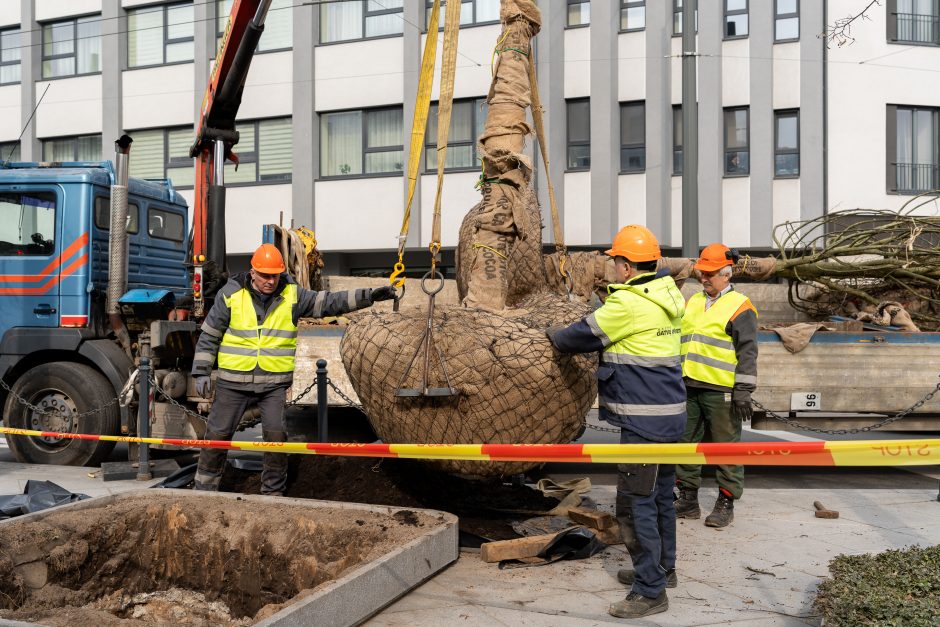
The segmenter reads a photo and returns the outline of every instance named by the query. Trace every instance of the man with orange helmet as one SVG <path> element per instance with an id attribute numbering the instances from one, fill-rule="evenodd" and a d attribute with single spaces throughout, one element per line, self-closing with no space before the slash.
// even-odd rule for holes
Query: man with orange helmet
<path id="1" fill-rule="evenodd" d="M 758 346 L 757 339 L 757 312 L 749 298 L 736 291 L 731 283 L 732 269 L 738 253 L 719 242 L 705 247 L 694 267 L 705 289 L 688 300 L 682 326 L 683 371 L 688 395 L 688 420 L 682 442 L 740 442 L 743 423 L 749 421 L 752 413 L 751 396 L 756 387 Z M 743 490 L 744 467 L 739 465 L 719 465 L 716 474 L 719 487 L 719 494 L 712 512 L 704 522 L 709 527 L 725 527 L 733 521 L 734 501 L 741 498 Z M 677 482 L 680 497 L 676 503 L 677 517 L 697 520 L 701 515 L 697 494 L 701 483 L 702 465 L 678 465 Z"/>
<path id="2" fill-rule="evenodd" d="M 620 230 L 606 254 L 614 257 L 618 284 L 609 285 L 606 303 L 593 313 L 566 328 L 546 331 L 555 349 L 568 353 L 602 352 L 597 373 L 600 418 L 621 429 L 620 443 L 647 443 L 678 442 L 686 423 L 685 389 L 682 378 L 680 351 L 681 323 L 686 304 L 671 275 L 656 270 L 662 252 L 654 235 L 643 226 L 629 225 Z M 621 618 L 636 618 L 668 610 L 665 587 L 675 587 L 676 521 L 673 492 L 675 465 L 619 464 L 615 513 L 634 568 L 618 571 L 618 581 L 632 586 L 627 598 L 610 606 L 609 613 Z"/>
<path id="3" fill-rule="evenodd" d="M 251 405 L 257 405 L 261 412 L 263 440 L 267 442 L 284 442 L 286 438 L 283 417 L 287 389 L 292 384 L 297 340 L 297 326 L 300 318 L 334 316 L 370 306 L 377 301 L 397 298 L 395 287 L 366 288 L 333 293 L 300 288 L 287 273 L 281 252 L 271 244 L 263 244 L 253 254 L 250 271 L 233 276 L 219 292 L 203 324 L 195 352 L 192 370 L 197 394 L 205 398 L 210 394 L 210 375 L 214 364 L 218 361 L 218 374 L 213 405 L 210 411 L 205 439 L 230 441 L 245 411 Z M 227 452 L 219 449 L 203 449 L 200 454 L 195 477 L 195 490 L 218 490 Z M 263 463 L 261 494 L 283 495 L 287 473 L 287 458 L 284 454 L 265 453 Z"/>

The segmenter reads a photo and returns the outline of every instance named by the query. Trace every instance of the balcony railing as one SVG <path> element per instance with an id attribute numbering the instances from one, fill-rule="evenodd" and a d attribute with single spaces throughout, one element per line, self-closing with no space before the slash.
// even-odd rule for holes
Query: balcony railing
<path id="1" fill-rule="evenodd" d="M 897 41 L 940 45 L 940 15 L 919 14 L 897 13 Z"/>
<path id="2" fill-rule="evenodd" d="M 940 189 L 940 164 L 922 164 L 896 163 L 896 192 L 906 194 L 913 194 L 931 191 Z"/>

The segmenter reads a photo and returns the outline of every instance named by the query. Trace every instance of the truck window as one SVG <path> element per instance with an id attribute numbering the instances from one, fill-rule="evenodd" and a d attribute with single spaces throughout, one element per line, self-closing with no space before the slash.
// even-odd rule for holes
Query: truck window
<path id="1" fill-rule="evenodd" d="M 0 256 L 47 256 L 54 253 L 56 196 L 51 192 L 1 192 L 0 197 Z"/>
<path id="2" fill-rule="evenodd" d="M 182 215 L 161 209 L 151 207 L 148 211 L 148 232 L 151 237 L 168 240 L 176 242 L 183 242 L 184 220 Z"/>
<path id="3" fill-rule="evenodd" d="M 110 226 L 110 198 L 100 196 L 95 198 L 94 218 L 95 226 L 100 229 L 105 230 L 109 230 Z M 139 231 L 139 207 L 135 204 L 129 202 L 128 207 L 127 233 L 136 235 Z"/>

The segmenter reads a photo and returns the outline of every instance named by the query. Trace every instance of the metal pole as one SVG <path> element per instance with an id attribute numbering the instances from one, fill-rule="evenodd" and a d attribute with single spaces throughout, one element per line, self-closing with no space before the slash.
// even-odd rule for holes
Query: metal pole
<path id="1" fill-rule="evenodd" d="M 317 402 L 318 425 L 317 434 L 319 442 L 328 442 L 328 411 L 327 378 L 327 360 L 321 359 L 316 362 Z"/>
<path id="2" fill-rule="evenodd" d="M 149 357 L 145 355 L 140 357 L 139 374 L 140 387 L 137 437 L 146 438 L 150 437 L 150 376 L 151 370 Z M 142 442 L 139 446 L 139 452 L 137 480 L 152 480 L 149 457 L 149 444 Z"/>
<path id="3" fill-rule="evenodd" d="M 696 63 L 697 59 L 696 46 L 696 18 L 697 0 L 684 0 L 682 16 L 682 131 L 683 153 L 682 188 L 682 255 L 688 258 L 698 257 L 699 241 L 698 182 L 698 124 Z"/>

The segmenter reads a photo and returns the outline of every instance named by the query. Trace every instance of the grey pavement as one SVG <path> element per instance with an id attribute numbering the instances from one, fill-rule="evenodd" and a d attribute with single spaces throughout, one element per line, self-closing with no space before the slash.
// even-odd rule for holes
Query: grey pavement
<path id="1" fill-rule="evenodd" d="M 827 565 L 834 556 L 940 543 L 940 504 L 937 500 L 937 484 L 922 475 L 910 475 L 911 481 L 898 480 L 898 489 L 861 488 L 859 479 L 847 484 L 853 487 L 819 489 L 799 485 L 778 489 L 750 488 L 736 507 L 734 524 L 725 530 L 706 529 L 701 520 L 679 522 L 678 589 L 669 590 L 670 610 L 633 624 L 652 625 L 793 625 L 820 624 L 811 605 L 817 585 L 828 573 Z M 496 564 L 484 564 L 475 551 L 462 551 L 458 561 L 367 621 L 370 627 L 406 625 L 601 625 L 630 622 L 607 616 L 606 607 L 627 593 L 615 578 L 617 569 L 629 563 L 622 545 L 585 560 L 557 563 L 543 567 L 499 570 Z M 92 468 L 37 466 L 0 461 L 0 495 L 21 492 L 27 479 L 49 479 L 72 491 L 98 496 L 142 487 L 155 482 L 124 481 L 103 483 Z M 612 511 L 615 491 L 612 485 L 595 485 L 590 495 L 601 509 Z M 815 499 L 841 512 L 838 520 L 816 519 L 813 513 Z M 709 509 L 716 494 L 713 487 L 701 491 L 704 510 Z"/>

